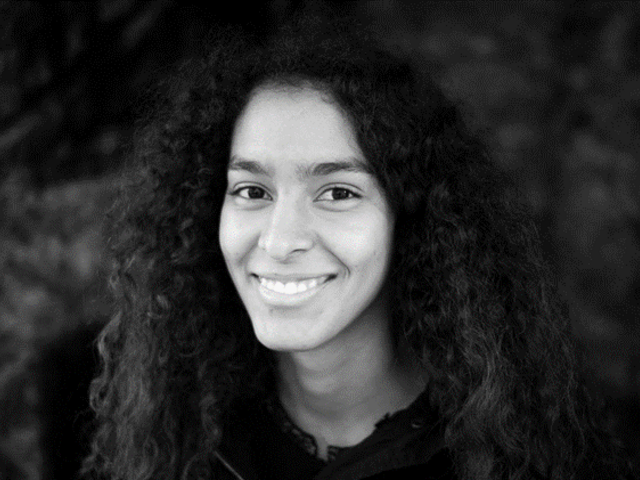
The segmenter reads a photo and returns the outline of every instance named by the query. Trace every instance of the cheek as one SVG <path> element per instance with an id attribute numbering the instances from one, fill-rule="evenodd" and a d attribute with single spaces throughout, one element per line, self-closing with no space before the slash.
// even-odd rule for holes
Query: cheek
<path id="1" fill-rule="evenodd" d="M 333 234 L 330 238 L 331 248 L 345 265 L 354 273 L 358 271 L 371 271 L 385 268 L 391 253 L 392 237 L 392 225 L 384 219 L 375 219 L 375 221 L 363 222 L 359 224 L 352 223 L 350 228 L 344 230 L 338 235 Z"/>
<path id="2" fill-rule="evenodd" d="M 230 265 L 238 262 L 244 255 L 249 243 L 248 239 L 251 232 L 246 223 L 241 221 L 234 212 L 227 207 L 223 206 L 220 219 L 219 232 L 219 240 L 221 249 L 226 262 Z"/>

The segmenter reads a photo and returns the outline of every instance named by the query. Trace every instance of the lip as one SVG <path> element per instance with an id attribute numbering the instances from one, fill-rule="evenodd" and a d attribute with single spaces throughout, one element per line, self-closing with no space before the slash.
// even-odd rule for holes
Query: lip
<path id="1" fill-rule="evenodd" d="M 312 274 L 305 273 L 303 274 L 299 274 L 295 273 L 291 274 L 265 273 L 261 273 L 255 272 L 250 275 L 257 277 L 264 278 L 279 281 L 284 283 L 287 282 L 298 282 L 312 279 L 316 278 L 329 277 L 329 279 L 336 276 L 335 274 L 326 273 Z"/>
<path id="2" fill-rule="evenodd" d="M 285 307 L 296 307 L 306 302 L 314 297 L 326 287 L 326 285 L 336 278 L 336 275 L 331 274 L 313 275 L 285 275 L 267 274 L 263 275 L 251 274 L 251 281 L 255 284 L 260 296 L 264 302 L 272 306 Z M 317 278 L 324 278 L 325 280 L 321 283 L 301 292 L 290 294 L 277 292 L 264 286 L 260 281 L 261 278 L 266 280 L 277 281 L 283 283 L 308 281 Z"/>

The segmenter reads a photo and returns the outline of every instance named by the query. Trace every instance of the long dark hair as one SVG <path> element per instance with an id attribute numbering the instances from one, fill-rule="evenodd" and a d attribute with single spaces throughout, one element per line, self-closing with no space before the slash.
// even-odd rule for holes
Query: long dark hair
<path id="1" fill-rule="evenodd" d="M 108 223 L 107 237 L 113 264 L 110 280 L 116 311 L 98 339 L 103 370 L 90 389 L 98 424 L 91 456 L 85 461 L 85 472 L 113 479 L 187 478 L 205 464 L 221 439 L 224 414 L 235 398 L 255 396 L 273 386 L 272 358 L 253 336 L 248 317 L 231 282 L 219 249 L 217 226 L 226 183 L 226 169 L 233 125 L 252 91 L 263 84 L 311 85 L 327 93 L 353 123 L 361 147 L 397 216 L 391 282 L 396 307 L 391 321 L 395 339 L 428 375 L 430 400 L 446 424 L 445 439 L 461 479 L 521 479 L 619 478 L 623 468 L 611 443 L 596 427 L 586 389 L 580 385 L 578 364 L 567 318 L 542 255 L 534 225 L 507 178 L 494 166 L 482 141 L 465 127 L 459 110 L 412 62 L 387 53 L 365 35 L 351 33 L 352 24 L 307 18 L 284 28 L 266 42 L 226 30 L 211 40 L 207 54 L 187 62 L 157 86 L 151 108 L 137 132 L 129 166 Z"/>

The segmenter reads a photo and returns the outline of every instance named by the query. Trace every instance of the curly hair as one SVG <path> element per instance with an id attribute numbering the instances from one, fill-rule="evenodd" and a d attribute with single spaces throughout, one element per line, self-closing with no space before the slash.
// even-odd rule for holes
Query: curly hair
<path id="1" fill-rule="evenodd" d="M 352 25 L 307 18 L 282 29 L 266 41 L 227 30 L 208 41 L 207 54 L 184 63 L 158 86 L 136 136 L 130 162 L 116 202 L 110 212 L 107 237 L 113 263 L 110 285 L 117 308 L 97 342 L 104 367 L 91 386 L 91 404 L 97 415 L 97 431 L 84 471 L 97 477 L 129 480 L 207 477 L 207 459 L 220 442 L 224 417 L 233 399 L 258 395 L 274 386 L 273 358 L 253 335 L 249 319 L 231 281 L 219 248 L 217 227 L 226 184 L 226 171 L 234 123 L 256 87 L 272 84 L 315 88 L 327 93 L 353 124 L 360 145 L 392 208 L 396 219 L 391 281 L 395 306 L 392 321 L 393 337 L 429 375 L 429 399 L 447 425 L 445 439 L 461 479 L 526 479 L 619 478 L 625 467 L 612 443 L 599 429 L 582 383 L 567 316 L 555 291 L 553 278 L 542 257 L 535 227 L 510 180 L 495 167 L 482 140 L 466 128 L 459 109 L 412 62 L 386 52 L 365 35 L 352 33 Z"/>

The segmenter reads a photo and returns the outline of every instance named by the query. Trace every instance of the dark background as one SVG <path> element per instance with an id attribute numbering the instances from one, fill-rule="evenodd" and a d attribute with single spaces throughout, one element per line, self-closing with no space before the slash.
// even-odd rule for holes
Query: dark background
<path id="1" fill-rule="evenodd" d="M 169 65 L 198 50 L 208 30 L 221 24 L 266 33 L 302 6 L 300 1 L 274 0 L 253 7 L 249 2 L 211 2 L 209 7 L 174 1 L 107 0 L 92 2 L 50 2 L 0 1 L 0 479 L 67 479 L 85 447 L 86 392 L 96 361 L 90 342 L 109 312 L 104 290 L 99 223 L 113 193 L 113 175 L 122 161 L 142 92 Z M 387 0 L 338 2 L 341 10 L 372 26 L 390 47 L 422 57 L 449 95 L 463 103 L 473 126 L 490 129 L 488 137 L 497 161 L 511 173 L 522 187 L 539 223 L 547 253 L 556 270 L 571 311 L 575 336 L 584 353 L 590 387 L 608 400 L 612 408 L 609 420 L 639 460 L 640 451 L 640 273 L 640 6 L 632 2 L 439 2 Z M 316 9 L 334 2 L 315 2 Z"/>

